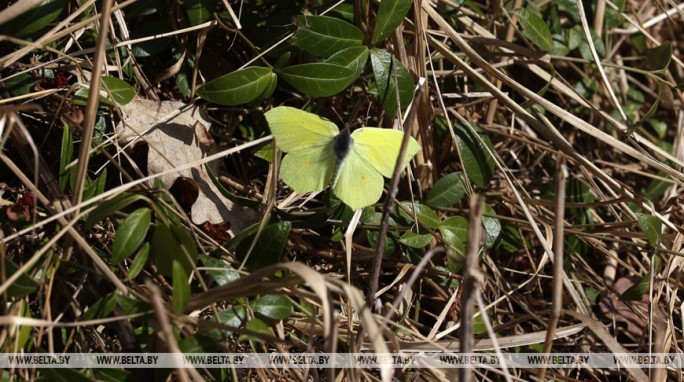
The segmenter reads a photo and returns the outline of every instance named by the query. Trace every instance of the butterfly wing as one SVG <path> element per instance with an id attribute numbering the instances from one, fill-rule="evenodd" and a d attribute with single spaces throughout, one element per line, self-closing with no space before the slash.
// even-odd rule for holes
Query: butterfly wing
<path id="1" fill-rule="evenodd" d="M 296 192 L 300 194 L 302 193 L 322 190 L 329 184 L 332 176 L 335 162 L 335 158 L 331 140 L 327 145 L 310 147 L 297 150 L 291 152 L 286 155 L 281 162 L 280 173 L 282 180 Z"/>
<path id="2" fill-rule="evenodd" d="M 327 145 L 340 132 L 335 124 L 329 121 L 325 120 L 314 114 L 303 111 L 292 107 L 281 106 L 268 111 L 265 115 L 271 131 L 276 140 L 277 146 L 283 151 L 287 153 L 307 148 Z"/>
<path id="3" fill-rule="evenodd" d="M 336 125 L 313 114 L 291 107 L 281 106 L 264 113 L 277 145 L 283 151 L 288 153 L 281 162 L 280 174 L 283 181 L 297 193 L 302 193 L 322 190 L 329 184 L 334 168 L 334 153 L 332 147 L 334 138 L 339 132 Z"/>
<path id="4" fill-rule="evenodd" d="M 363 158 L 376 170 L 385 177 L 390 178 L 393 173 L 395 165 L 399 155 L 404 133 L 397 130 L 367 127 L 355 130 L 352 134 L 353 146 L 362 158 Z M 414 138 L 410 137 L 402 168 L 403 169 L 420 149 L 419 145 Z"/>
<path id="5" fill-rule="evenodd" d="M 367 161 L 355 148 L 355 144 L 353 143 L 349 152 L 339 165 L 338 173 L 333 188 L 333 192 L 344 203 L 354 210 L 376 203 L 381 198 L 383 187 L 383 178 L 381 174 L 370 165 Z"/>

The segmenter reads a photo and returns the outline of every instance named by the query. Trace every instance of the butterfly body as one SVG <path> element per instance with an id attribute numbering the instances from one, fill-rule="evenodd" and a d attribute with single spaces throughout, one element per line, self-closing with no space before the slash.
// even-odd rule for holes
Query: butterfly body
<path id="1" fill-rule="evenodd" d="M 297 193 L 303 193 L 323 190 L 332 182 L 333 193 L 354 210 L 376 203 L 381 198 L 384 182 L 383 177 L 391 177 L 398 157 L 404 133 L 396 130 L 365 127 L 351 133 L 346 129 L 340 133 L 336 125 L 313 114 L 294 108 L 281 106 L 273 109 L 265 114 L 278 147 L 287 154 L 282 160 L 280 174 L 283 181 Z M 403 164 L 405 167 L 410 160 L 420 149 L 416 141 L 410 138 Z"/>

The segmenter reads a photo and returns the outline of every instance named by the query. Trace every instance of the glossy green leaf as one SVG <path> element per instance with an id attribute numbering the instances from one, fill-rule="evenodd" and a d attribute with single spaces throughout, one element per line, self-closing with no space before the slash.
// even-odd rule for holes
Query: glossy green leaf
<path id="1" fill-rule="evenodd" d="M 649 293 L 650 285 L 651 273 L 647 272 L 638 282 L 634 284 L 622 293 L 619 297 L 620 300 L 625 301 L 638 301 L 642 300 L 643 296 Z"/>
<path id="2" fill-rule="evenodd" d="M 188 275 L 182 264 L 178 261 L 174 260 L 172 263 L 172 283 L 173 287 L 172 294 L 172 312 L 177 315 L 182 314 L 184 309 L 188 302 L 190 297 L 190 287 L 188 281 Z"/>
<path id="3" fill-rule="evenodd" d="M 135 57 L 149 57 L 157 54 L 163 51 L 168 47 L 172 40 L 172 37 L 162 37 L 160 38 L 156 38 L 132 45 L 131 50 Z M 171 31 L 171 28 L 166 21 L 158 20 L 153 20 L 138 24 L 136 28 L 131 31 L 130 39 L 133 40 L 146 37 L 151 37 L 163 34 Z"/>
<path id="4" fill-rule="evenodd" d="M 256 99 L 266 90 L 272 80 L 272 72 L 270 68 L 260 67 L 250 67 L 233 72 L 217 78 L 207 83 L 196 92 L 202 98 L 210 102 L 222 105 L 237 105 L 246 103 Z"/>
<path id="5" fill-rule="evenodd" d="M 464 249 L 468 239 L 468 220 L 461 216 L 454 216 L 445 220 L 440 224 L 439 229 L 443 239 L 446 243 L 457 249 L 462 250 Z"/>
<path id="6" fill-rule="evenodd" d="M 186 11 L 191 25 L 195 26 L 203 23 L 211 18 L 212 16 L 216 0 L 186 0 L 182 3 Z"/>
<path id="7" fill-rule="evenodd" d="M 661 235 L 662 229 L 662 222 L 656 216 L 640 213 L 636 213 L 637 220 L 640 227 L 646 236 L 648 240 L 651 245 L 655 246 L 659 243 Z"/>
<path id="8" fill-rule="evenodd" d="M 380 49 L 371 49 L 370 54 L 372 66 L 377 87 L 378 96 L 383 104 L 383 108 L 387 114 L 394 116 L 397 110 L 396 93 L 398 88 L 400 105 L 402 110 L 406 108 L 412 99 L 414 86 L 413 80 L 408 70 L 397 60 L 393 60 L 391 55 L 387 51 Z M 393 65 L 396 66 L 396 82 L 395 79 Z M 398 87 L 394 84 L 398 83 Z"/>
<path id="9" fill-rule="evenodd" d="M 431 229 L 436 229 L 440 224 L 440 220 L 437 214 L 429 207 L 423 204 L 407 202 L 400 203 L 410 212 L 406 213 L 403 209 L 399 209 L 399 215 L 411 222 L 414 221 L 413 217 L 414 213 L 419 222 Z"/>
<path id="10" fill-rule="evenodd" d="M 491 216 L 482 216 L 482 222 L 485 229 L 486 237 L 485 247 L 490 248 L 494 246 L 498 240 L 501 234 L 502 228 L 501 223 L 499 219 Z M 494 209 L 488 204 L 484 204 L 484 211 L 485 215 L 494 215 L 495 213 Z"/>
<path id="11" fill-rule="evenodd" d="M 23 297 L 35 291 L 38 286 L 37 282 L 26 273 L 23 273 L 8 287 L 7 292 L 8 296 L 19 298 Z M 5 256 L 4 255 L 5 267 L 5 277 L 0 279 L 3 283 L 8 278 L 16 273 L 20 269 L 15 263 Z"/>
<path id="12" fill-rule="evenodd" d="M 143 244 L 143 245 L 136 255 L 134 260 L 131 264 L 128 270 L 127 280 L 131 280 L 135 279 L 144 268 L 146 264 L 149 257 L 150 247 L 149 241 Z"/>
<path id="13" fill-rule="evenodd" d="M 438 180 L 434 185 L 432 189 L 427 193 L 426 204 L 437 208 L 441 207 L 444 208 L 451 207 L 463 198 L 466 193 L 466 189 L 464 181 L 464 174 L 461 172 L 455 172 L 447 175 Z"/>
<path id="14" fill-rule="evenodd" d="M 340 51 L 329 57 L 325 62 L 331 64 L 343 66 L 355 72 L 354 77 L 357 78 L 362 74 L 365 69 L 369 54 L 369 49 L 365 46 L 357 46 L 355 47 L 351 47 Z"/>
<path id="15" fill-rule="evenodd" d="M 423 248 L 427 246 L 432 241 L 433 236 L 429 234 L 418 234 L 412 231 L 408 231 L 398 240 L 403 244 L 409 247 L 414 248 Z"/>
<path id="16" fill-rule="evenodd" d="M 458 138 L 458 144 L 466 174 L 472 182 L 481 187 L 485 187 L 493 175 L 495 166 L 494 159 L 485 148 L 484 144 L 492 152 L 494 152 L 493 144 L 490 139 L 482 129 L 475 125 L 471 124 L 472 128 L 480 137 L 474 135 L 470 128 L 460 123 L 456 123 L 453 127 Z M 483 141 L 484 145 L 479 141 Z"/>
<path id="17" fill-rule="evenodd" d="M 295 23 L 298 27 L 293 37 L 293 41 L 294 45 L 305 51 L 321 57 L 328 57 L 344 49 L 355 46 L 360 46 L 363 41 L 363 33 L 357 27 L 350 23 L 336 18 L 325 16 L 309 16 L 301 15 L 296 17 Z"/>
<path id="18" fill-rule="evenodd" d="M 115 265 L 132 255 L 146 237 L 151 220 L 151 210 L 148 208 L 141 208 L 128 215 L 121 224 L 117 230 L 112 247 L 112 263 Z"/>
<path id="19" fill-rule="evenodd" d="M 289 298 L 283 295 L 264 295 L 264 296 L 257 298 L 253 303 L 252 307 L 255 313 L 257 313 L 274 320 L 283 320 L 289 317 L 294 313 L 294 309 L 292 303 Z"/>
<path id="20" fill-rule="evenodd" d="M 395 30 L 402 22 L 410 9 L 412 4 L 412 0 L 383 0 L 380 4 L 377 15 L 374 27 L 373 26 L 372 43 L 373 45 L 377 44 L 383 40 Z"/>
<path id="21" fill-rule="evenodd" d="M 248 269 L 253 270 L 259 269 L 279 262 L 281 256 L 291 229 L 291 224 L 288 220 L 276 223 L 268 224 L 264 229 L 253 248 L 245 265 Z M 238 259 L 244 259 L 254 238 L 253 234 L 240 242 L 237 247 L 236 252 Z"/>
<path id="22" fill-rule="evenodd" d="M 138 194 L 128 193 L 123 193 L 101 203 L 93 212 L 89 213 L 84 226 L 85 230 L 89 230 L 96 223 L 123 209 L 127 206 L 138 201 L 145 200 L 147 199 L 143 196 Z"/>
<path id="23" fill-rule="evenodd" d="M 155 262 L 161 274 L 168 276 L 172 276 L 172 271 L 173 261 L 180 263 L 187 274 L 191 272 L 194 264 L 198 256 L 197 250 L 193 239 L 181 225 L 175 224 L 168 226 L 164 224 L 158 223 L 154 232 L 151 243 L 151 251 Z"/>
<path id="24" fill-rule="evenodd" d="M 544 51 L 550 51 L 553 47 L 552 35 L 548 26 L 540 14 L 535 11 L 523 8 L 519 8 L 512 11 L 513 14 L 517 16 L 517 19 L 521 26 L 523 35 Z"/>
<path id="25" fill-rule="evenodd" d="M 39 80 L 35 77 L 30 72 L 14 76 L 3 81 L 5 86 L 5 87 L 9 93 L 13 96 L 20 96 L 28 94 L 32 92 L 36 84 Z"/>
<path id="26" fill-rule="evenodd" d="M 64 10 L 66 5 L 66 0 L 45 0 L 39 5 L 15 17 L 4 24 L 0 28 L 0 34 L 6 34 L 14 37 L 23 38 L 40 31 L 57 19 Z M 7 6 L 5 2 L 3 8 Z"/>
<path id="27" fill-rule="evenodd" d="M 109 92 L 115 102 L 119 105 L 126 105 L 135 97 L 136 93 L 135 89 L 125 81 L 114 77 L 104 76 L 102 79 L 103 84 Z"/>
<path id="28" fill-rule="evenodd" d="M 606 48 L 604 43 L 601 37 L 592 29 L 590 29 L 590 32 L 594 46 L 599 57 L 605 57 L 606 53 Z M 589 45 L 584 36 L 584 33 L 582 33 L 582 42 L 578 47 L 581 55 L 583 59 L 593 62 L 593 57 Z"/>
<path id="29" fill-rule="evenodd" d="M 247 317 L 247 313 L 246 309 L 242 306 L 238 305 L 233 305 L 219 312 L 218 317 L 218 321 L 222 324 L 237 329 L 241 327 L 246 323 Z M 224 329 L 220 330 L 226 335 L 231 335 L 232 331 Z"/>
<path id="30" fill-rule="evenodd" d="M 105 168 L 99 175 L 95 180 L 91 180 L 90 177 L 86 177 L 85 187 L 83 193 L 83 201 L 88 200 L 95 196 L 103 193 L 106 184 L 107 174 L 107 169 Z"/>
<path id="31" fill-rule="evenodd" d="M 203 255 L 200 255 L 200 260 L 205 268 L 212 268 L 206 271 L 213 278 L 217 285 L 221 286 L 227 284 L 240 278 L 240 274 L 228 263 L 223 260 Z"/>
<path id="32" fill-rule="evenodd" d="M 649 66 L 652 71 L 659 72 L 664 70 L 668 67 L 670 62 L 672 58 L 673 50 L 671 43 L 669 41 L 665 41 L 660 45 L 654 48 L 646 49 L 645 56 L 648 62 Z"/>
<path id="33" fill-rule="evenodd" d="M 254 333 L 261 334 L 267 336 L 272 336 L 273 332 L 271 328 L 263 321 L 257 318 L 253 318 L 246 324 L 245 329 L 249 330 Z M 238 342 L 248 341 L 265 342 L 262 338 L 258 336 L 250 334 L 243 334 L 238 338 Z"/>
<path id="34" fill-rule="evenodd" d="M 339 15 L 346 20 L 350 22 L 354 22 L 354 7 L 352 4 L 348 3 L 340 3 L 331 11 Z"/>
<path id="35" fill-rule="evenodd" d="M 137 0 L 129 6 L 126 7 L 126 17 L 137 17 L 149 15 L 161 12 L 169 8 L 166 0 Z"/>
<path id="36" fill-rule="evenodd" d="M 354 71 L 342 66 L 326 63 L 312 63 L 308 64 L 295 65 L 283 68 L 278 73 L 286 82 L 296 89 L 309 96 L 320 97 L 325 97 L 334 95 L 342 91 L 354 82 L 356 78 Z"/>
<path id="37" fill-rule="evenodd" d="M 80 319 L 84 321 L 108 317 L 117 305 L 118 303 L 118 297 L 116 292 L 111 292 L 98 300 L 94 303 L 91 303 L 88 308 L 80 318 Z"/>

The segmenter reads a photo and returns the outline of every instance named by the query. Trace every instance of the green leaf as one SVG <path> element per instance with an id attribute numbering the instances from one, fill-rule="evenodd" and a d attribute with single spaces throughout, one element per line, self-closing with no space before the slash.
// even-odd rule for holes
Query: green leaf
<path id="1" fill-rule="evenodd" d="M 270 68 L 260 67 L 249 67 L 244 69 L 238 70 L 215 79 L 207 83 L 196 92 L 202 98 L 210 102 L 222 105 L 237 105 L 247 103 L 259 97 L 266 89 L 272 80 L 272 72 Z"/>
<path id="2" fill-rule="evenodd" d="M 214 268 L 206 271 L 214 280 L 219 286 L 225 285 L 240 278 L 240 274 L 228 263 L 223 260 L 203 255 L 200 255 L 200 260 L 206 268 Z"/>
<path id="3" fill-rule="evenodd" d="M 66 167 L 71 161 L 73 157 L 73 140 L 70 126 L 64 122 L 63 129 L 60 157 L 59 170 L 59 180 L 60 190 L 65 191 L 71 180 L 75 171 L 75 167 L 73 167 L 67 171 Z"/>
<path id="4" fill-rule="evenodd" d="M 666 41 L 657 47 L 645 50 L 645 56 L 648 62 L 650 69 L 655 72 L 659 72 L 663 71 L 668 67 L 670 62 L 672 58 L 673 50 L 671 43 L 668 41 Z"/>
<path id="5" fill-rule="evenodd" d="M 436 182 L 432 189 L 427 193 L 426 204 L 438 208 L 446 208 L 452 206 L 465 196 L 466 190 L 464 180 L 464 174 L 461 172 L 453 172 L 443 177 Z"/>
<path id="6" fill-rule="evenodd" d="M 81 317 L 81 321 L 86 321 L 95 319 L 108 317 L 117 305 L 118 303 L 118 297 L 116 292 L 111 292 L 95 302 L 96 303 L 91 304 Z"/>
<path id="7" fill-rule="evenodd" d="M 107 169 L 105 168 L 99 176 L 94 180 L 92 180 L 87 176 L 83 193 L 83 201 L 88 200 L 94 196 L 98 195 L 104 192 L 107 176 Z"/>
<path id="8" fill-rule="evenodd" d="M 325 97 L 337 94 L 353 83 L 356 79 L 354 71 L 342 66 L 326 63 L 311 63 L 286 67 L 281 69 L 278 73 L 286 82 L 296 89 L 309 96 L 320 97 Z"/>
<path id="9" fill-rule="evenodd" d="M 412 0 L 383 0 L 380 4 L 372 34 L 372 44 L 375 45 L 386 38 L 390 34 L 402 23 L 412 4 Z"/>
<path id="10" fill-rule="evenodd" d="M 157 54 L 165 50 L 172 40 L 172 37 L 163 37 L 159 38 L 156 38 L 132 45 L 131 50 L 135 57 L 149 57 Z M 130 39 L 132 40 L 145 37 L 151 37 L 163 34 L 171 31 L 171 28 L 166 21 L 158 20 L 153 20 L 138 24 L 135 29 L 131 31 Z"/>
<path id="11" fill-rule="evenodd" d="M 431 229 L 436 229 L 440 224 L 440 220 L 437 214 L 429 207 L 425 205 L 417 203 L 405 202 L 400 203 L 411 213 L 406 213 L 403 209 L 399 209 L 399 215 L 406 219 L 407 221 L 412 222 L 414 221 L 413 216 L 415 214 L 420 223 Z"/>
<path id="12" fill-rule="evenodd" d="M 365 46 L 358 46 L 352 47 L 340 51 L 329 57 L 325 62 L 331 64 L 343 66 L 355 72 L 354 77 L 358 78 L 364 71 L 369 54 L 369 49 Z"/>
<path id="13" fill-rule="evenodd" d="M 19 96 L 28 94 L 34 90 L 34 87 L 39 80 L 35 77 L 29 72 L 14 76 L 3 81 L 7 90 L 12 96 Z"/>
<path id="14" fill-rule="evenodd" d="M 271 328 L 263 321 L 257 318 L 253 318 L 246 324 L 245 328 L 253 332 L 269 336 L 273 335 Z M 243 334 L 238 338 L 238 342 L 249 341 L 264 342 L 264 340 L 257 336 L 249 334 Z"/>
<path id="15" fill-rule="evenodd" d="M 211 18 L 215 5 L 216 0 L 184 0 L 183 5 L 187 13 L 189 22 L 193 26 L 198 25 L 203 23 Z"/>
<path id="16" fill-rule="evenodd" d="M 605 45 L 601 37 L 592 29 L 590 29 L 590 32 L 594 46 L 599 57 L 605 57 L 606 51 Z M 578 47 L 581 55 L 583 59 L 593 62 L 593 57 L 590 50 L 588 42 L 584 39 L 584 33 L 582 33 L 582 42 Z"/>
<path id="17" fill-rule="evenodd" d="M 489 151 L 494 152 L 493 144 L 484 131 L 474 124 L 471 124 L 472 129 L 479 135 L 479 139 L 473 133 L 469 127 L 457 122 L 454 126 L 454 130 L 458 138 L 458 143 L 459 149 L 466 174 L 470 180 L 477 185 L 484 188 L 493 176 L 495 164 L 494 159 L 485 148 L 480 141 L 481 139 L 489 150 Z"/>
<path id="18" fill-rule="evenodd" d="M 45 0 L 38 6 L 11 19 L 0 27 L 0 34 L 6 34 L 14 37 L 23 38 L 40 31 L 57 19 L 66 7 L 66 0 Z M 3 8 L 6 8 L 8 2 L 3 2 Z"/>
<path id="19" fill-rule="evenodd" d="M 166 0 L 138 0 L 126 7 L 126 17 L 137 17 L 149 15 L 162 12 L 168 9 L 168 6 Z"/>
<path id="20" fill-rule="evenodd" d="M 143 269 L 146 264 L 149 257 L 150 246 L 149 242 L 145 242 L 136 255 L 134 260 L 130 266 L 128 270 L 128 274 L 126 279 L 130 281 L 131 280 L 135 279 L 138 275 Z"/>
<path id="21" fill-rule="evenodd" d="M 464 250 L 467 242 L 468 230 L 468 220 L 461 216 L 454 216 L 445 220 L 440 224 L 439 229 L 443 239 L 446 243 L 459 250 Z"/>
<path id="22" fill-rule="evenodd" d="M 640 227 L 646 236 L 649 242 L 653 246 L 657 246 L 660 240 L 662 228 L 662 222 L 656 216 L 640 213 L 636 213 L 637 220 Z"/>
<path id="23" fill-rule="evenodd" d="M 178 315 L 182 314 L 190 298 L 190 289 L 188 281 L 188 275 L 181 262 L 174 260 L 172 262 L 172 282 L 173 286 L 172 295 L 172 310 L 174 314 Z"/>
<path id="24" fill-rule="evenodd" d="M 399 99 L 401 106 L 401 110 L 405 109 L 412 100 L 414 84 L 411 76 L 408 70 L 397 60 L 393 60 L 391 55 L 387 51 L 380 49 L 371 49 L 370 53 L 371 61 L 375 79 L 377 86 L 378 96 L 383 104 L 383 108 L 388 115 L 395 116 L 397 109 L 396 94 L 397 90 L 396 83 L 398 82 Z M 396 73 L 397 81 L 395 81 L 392 64 L 396 65 Z"/>
<path id="25" fill-rule="evenodd" d="M 408 231 L 398 240 L 403 244 L 409 247 L 414 248 L 423 248 L 427 246 L 430 242 L 432 240 L 433 236 L 429 234 L 419 234 L 412 231 Z"/>
<path id="26" fill-rule="evenodd" d="M 321 57 L 328 57 L 344 49 L 355 46 L 360 46 L 363 41 L 363 33 L 357 27 L 350 23 L 336 18 L 325 16 L 309 16 L 301 15 L 296 17 L 295 23 L 298 28 L 293 37 L 293 41 L 294 45 L 305 51 Z"/>
<path id="27" fill-rule="evenodd" d="M 96 368 L 92 370 L 94 379 L 100 382 L 122 382 L 127 380 L 130 373 L 126 370 L 114 369 Z"/>
<path id="28" fill-rule="evenodd" d="M 488 216 L 483 216 L 482 221 L 487 235 L 486 238 L 485 247 L 489 248 L 493 247 L 496 243 L 501 233 L 502 229 L 501 223 L 499 219 L 494 217 Z M 494 215 L 495 213 L 494 209 L 488 204 L 484 204 L 484 214 Z"/>
<path id="29" fill-rule="evenodd" d="M 287 221 L 280 222 L 266 225 L 249 256 L 245 266 L 250 270 L 256 270 L 279 262 L 281 256 L 291 229 L 291 223 Z M 253 234 L 240 241 L 237 247 L 236 252 L 237 258 L 242 261 L 245 257 L 254 238 L 255 234 Z"/>
<path id="30" fill-rule="evenodd" d="M 649 293 L 650 285 L 651 273 L 647 272 L 639 281 L 630 287 L 624 292 L 618 298 L 623 301 L 638 301 L 642 300 L 644 294 Z"/>
<path id="31" fill-rule="evenodd" d="M 240 328 L 246 321 L 247 317 L 247 313 L 246 309 L 242 306 L 237 305 L 233 305 L 219 312 L 218 317 L 218 321 L 222 324 L 236 328 Z"/>
<path id="32" fill-rule="evenodd" d="M 264 296 L 257 298 L 252 305 L 254 312 L 274 320 L 283 320 L 289 317 L 294 313 L 294 309 L 292 303 L 289 298 L 283 295 L 264 295 Z"/>
<path id="33" fill-rule="evenodd" d="M 84 226 L 86 231 L 90 229 L 96 223 L 123 209 L 127 206 L 135 202 L 147 199 L 143 196 L 138 194 L 127 193 L 123 193 L 101 203 L 93 212 L 89 213 Z"/>
<path id="34" fill-rule="evenodd" d="M 7 292 L 8 296 L 17 298 L 21 298 L 35 291 L 38 286 L 37 282 L 26 273 L 23 273 L 8 287 Z M 8 278 L 16 273 L 19 269 L 17 265 L 5 256 L 5 274 L 1 281 L 4 281 Z"/>
<path id="35" fill-rule="evenodd" d="M 513 14 L 517 16 L 517 19 L 521 26 L 523 35 L 544 51 L 548 52 L 553 49 L 553 43 L 551 31 L 541 16 L 535 11 L 523 8 L 519 8 L 512 11 Z"/>
<path id="36" fill-rule="evenodd" d="M 136 93 L 135 89 L 130 85 L 126 82 L 118 78 L 105 76 L 102 79 L 103 84 L 108 90 L 112 97 L 115 102 L 120 105 L 126 105 L 135 97 Z"/>
<path id="37" fill-rule="evenodd" d="M 354 6 L 351 4 L 345 3 L 341 3 L 343 4 L 340 4 L 332 10 L 335 14 L 336 13 L 346 20 L 350 22 L 354 22 Z"/>
<path id="38" fill-rule="evenodd" d="M 112 247 L 112 263 L 116 265 L 125 259 L 132 255 L 146 237 L 151 220 L 151 210 L 148 208 L 140 208 L 129 215 L 122 223 L 117 230 Z"/>
<path id="39" fill-rule="evenodd" d="M 198 256 L 197 250 L 194 242 L 192 238 L 182 226 L 178 224 L 173 224 L 170 226 L 158 222 L 152 238 L 151 250 L 155 262 L 161 274 L 168 276 L 172 276 L 173 261 L 180 263 L 187 274 L 190 274 Z"/>

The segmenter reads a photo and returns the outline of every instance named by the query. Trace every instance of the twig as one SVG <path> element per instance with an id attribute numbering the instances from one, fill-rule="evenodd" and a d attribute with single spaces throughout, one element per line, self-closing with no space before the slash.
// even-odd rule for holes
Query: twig
<path id="1" fill-rule="evenodd" d="M 462 303 L 461 315 L 460 348 L 460 353 L 471 353 L 473 348 L 473 320 L 475 300 L 475 296 L 478 286 L 478 282 L 481 278 L 479 269 L 477 267 L 482 228 L 481 222 L 482 218 L 484 199 L 482 195 L 476 193 L 471 196 L 470 203 L 469 231 L 468 236 L 468 244 L 465 255 L 463 284 L 461 304 Z M 460 382 L 469 382 L 472 378 L 472 369 L 464 368 L 460 370 Z"/>
<path id="2" fill-rule="evenodd" d="M 548 325 L 543 352 L 547 355 L 551 350 L 555 334 L 561 313 L 563 301 L 563 283 L 562 285 L 563 273 L 564 241 L 564 222 L 565 202 L 566 168 L 564 156 L 559 158 L 556 174 L 556 188 L 555 229 L 553 247 L 554 258 L 553 265 L 552 294 L 552 310 Z M 543 364 L 538 375 L 538 380 L 543 381 L 546 371 L 546 364 Z"/>

